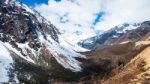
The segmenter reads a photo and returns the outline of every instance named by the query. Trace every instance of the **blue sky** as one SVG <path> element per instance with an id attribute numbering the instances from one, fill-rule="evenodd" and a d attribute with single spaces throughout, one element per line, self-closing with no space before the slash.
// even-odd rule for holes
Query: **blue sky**
<path id="1" fill-rule="evenodd" d="M 29 6 L 33 6 L 37 4 L 44 4 L 42 3 L 48 4 L 48 0 L 16 0 L 22 2 Z"/>
<path id="2" fill-rule="evenodd" d="M 97 23 L 101 22 L 103 19 L 102 18 L 105 13 L 104 12 L 100 12 L 96 14 L 96 17 L 92 25 L 92 27 L 95 27 Z"/>

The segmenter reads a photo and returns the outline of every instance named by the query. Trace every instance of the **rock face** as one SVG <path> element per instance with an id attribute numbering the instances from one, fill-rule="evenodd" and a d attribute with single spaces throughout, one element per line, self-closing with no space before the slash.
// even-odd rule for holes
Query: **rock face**
<path id="1" fill-rule="evenodd" d="M 85 48 L 91 49 L 95 49 L 98 45 L 111 45 L 116 44 L 127 41 L 138 41 L 138 39 L 139 39 L 145 35 L 149 32 L 150 32 L 150 24 L 149 26 L 150 21 L 146 21 L 140 24 L 125 24 L 118 26 L 117 26 L 113 28 L 98 36 L 93 37 L 82 41 L 78 43 L 80 45 Z"/>
<path id="2" fill-rule="evenodd" d="M 86 57 L 74 51 L 75 50 L 65 48 L 65 47 L 59 44 L 59 40 L 58 35 L 61 35 L 60 34 L 57 28 L 44 18 L 37 12 L 34 9 L 30 8 L 23 4 L 12 0 L 1 0 L 0 3 L 0 45 L 3 50 L 0 51 L 0 65 L 6 64 L 6 68 L 5 66 L 1 66 L 4 71 L 6 74 L 5 76 L 6 80 L 3 80 L 1 76 L 0 78 L 0 82 L 10 82 L 17 83 L 38 84 L 42 84 L 40 83 L 46 84 L 49 80 L 49 84 L 53 79 L 62 78 L 62 74 L 66 73 L 71 74 L 73 74 L 73 72 L 79 72 L 83 69 L 80 66 L 81 63 L 77 60 L 74 58 L 84 58 Z M 5 64 L 3 60 L 4 56 L 6 59 L 10 58 L 10 63 L 6 63 Z M 42 78 L 44 79 L 40 81 L 41 77 Z M 4 49 L 6 52 L 3 52 Z M 7 67 L 8 64 L 9 64 L 9 67 Z M 66 77 L 66 79 L 68 78 L 70 77 Z M 48 78 L 51 77 L 53 78 Z"/>
<path id="3" fill-rule="evenodd" d="M 14 41 L 20 43 L 24 43 L 28 41 L 30 43 L 34 41 L 34 40 L 38 38 L 38 31 L 40 31 L 44 36 L 44 33 L 46 33 L 50 35 L 52 39 L 53 39 L 58 42 L 58 35 L 57 37 L 58 32 L 55 27 L 51 24 L 45 21 L 44 18 L 41 17 L 37 18 L 35 17 L 39 17 L 27 11 L 26 10 L 21 4 L 16 3 L 16 5 L 18 5 L 19 6 L 15 6 L 15 2 L 14 4 L 8 4 L 10 5 L 2 4 L 1 3 L 0 11 L 1 13 L 0 18 L 0 22 L 1 26 L 0 24 L 1 30 L 0 28 L 0 33 L 4 33 L 2 34 L 1 35 L 1 40 L 5 42 L 9 42 L 6 40 L 13 40 L 11 39 L 12 37 Z M 41 21 L 40 23 L 38 19 L 41 19 Z M 36 44 L 35 42 L 34 45 Z M 11 34 L 11 38 L 10 36 Z"/>

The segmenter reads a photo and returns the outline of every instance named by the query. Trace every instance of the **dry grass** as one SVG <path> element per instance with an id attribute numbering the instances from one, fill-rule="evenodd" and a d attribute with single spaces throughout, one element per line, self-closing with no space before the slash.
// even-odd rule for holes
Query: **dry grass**
<path id="1" fill-rule="evenodd" d="M 88 53 L 89 56 L 88 57 L 96 61 L 100 61 L 101 59 L 106 60 L 110 60 L 111 62 L 111 67 L 114 68 L 120 66 L 121 64 L 125 64 L 129 62 L 138 52 L 139 54 L 139 49 L 135 49 L 135 43 L 129 42 L 131 43 L 121 44 L 115 45 L 109 46 L 111 45 L 105 46 L 103 46 L 98 49 L 95 51 Z"/>
<path id="2" fill-rule="evenodd" d="M 150 46 L 150 42 L 148 41 L 140 41 L 135 43 L 133 42 L 132 42 L 121 44 L 109 46 L 105 46 L 107 45 L 101 47 L 95 51 L 87 53 L 85 54 L 89 55 L 89 57 L 95 61 L 97 61 L 92 64 L 101 63 L 100 60 L 101 59 L 106 59 L 111 61 L 111 64 L 112 70 L 107 73 L 106 72 L 104 76 L 103 74 L 103 77 L 99 75 L 92 77 L 91 76 L 91 80 L 82 81 L 80 84 L 116 84 L 135 84 L 139 83 L 150 84 L 150 71 L 146 71 L 150 69 L 150 56 L 149 58 L 150 52 L 150 47 L 147 46 Z M 106 65 L 105 67 L 107 67 Z"/>
<path id="3" fill-rule="evenodd" d="M 116 74 L 116 75 L 108 79 L 103 81 L 102 84 L 150 84 L 150 80 L 149 82 L 150 76 L 150 47 L 148 47 L 133 59 L 117 73 Z"/>

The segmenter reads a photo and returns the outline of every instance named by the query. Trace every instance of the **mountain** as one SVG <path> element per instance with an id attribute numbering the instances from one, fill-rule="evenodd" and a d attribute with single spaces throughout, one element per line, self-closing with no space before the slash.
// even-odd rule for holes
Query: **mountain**
<path id="1" fill-rule="evenodd" d="M 114 26 L 116 27 L 109 29 L 111 30 L 106 31 L 103 33 L 97 36 L 95 36 L 91 38 L 89 38 L 85 40 L 83 40 L 80 42 L 78 44 L 83 47 L 88 49 L 92 49 L 92 50 L 96 48 L 98 46 L 102 44 L 109 45 L 111 45 L 127 41 L 132 41 L 136 40 L 149 32 L 149 28 L 150 24 L 149 26 L 150 21 L 146 21 L 142 23 L 138 23 L 130 24 L 126 23 L 118 26 Z"/>
<path id="2" fill-rule="evenodd" d="M 64 40 L 59 38 L 60 34 L 57 28 L 52 24 L 44 18 L 36 11 L 34 9 L 30 8 L 24 4 L 10 0 L 1 0 L 0 3 L 0 56 L 0 82 L 24 83 L 38 83 L 38 81 L 45 83 L 43 81 L 47 82 L 49 80 L 45 81 L 48 75 L 55 75 L 52 73 L 48 73 L 48 71 L 55 71 L 55 74 L 60 73 L 64 71 L 68 71 L 68 73 L 79 72 L 82 70 L 81 66 L 81 62 L 75 59 L 77 58 L 81 58 L 85 59 L 85 56 L 80 54 L 76 52 L 70 47 L 68 43 L 64 43 L 67 45 L 67 48 L 59 43 Z M 45 80 L 40 80 L 38 79 L 42 78 Z"/>
<path id="3" fill-rule="evenodd" d="M 86 52 L 82 53 L 85 54 L 90 60 L 85 63 L 89 70 L 95 70 L 94 75 L 90 76 L 88 80 L 84 80 L 80 82 L 82 84 L 87 83 L 94 84 L 111 84 L 109 83 L 116 84 L 135 84 L 137 83 L 148 84 L 150 83 L 149 76 L 150 76 L 149 73 L 150 69 L 148 68 L 150 67 L 149 62 L 150 61 L 149 57 L 150 49 L 149 51 L 150 43 L 150 37 L 148 32 L 147 34 L 143 36 L 139 39 L 135 41 L 129 42 L 124 42 L 119 44 L 111 45 L 103 45 L 99 46 L 93 51 Z M 149 28 L 147 24 L 146 26 L 144 21 L 144 23 L 145 26 L 142 27 Z M 139 33 L 141 31 L 140 29 Z M 131 33 L 130 35 L 132 36 Z"/>
<path id="4" fill-rule="evenodd" d="M 141 23 L 131 24 L 126 23 L 115 27 L 106 32 L 100 31 L 95 32 L 99 35 L 89 40 L 81 41 L 80 45 L 89 49 L 93 49 L 94 50 L 81 52 L 82 48 L 74 45 L 74 41 L 80 40 L 76 38 L 82 34 L 80 31 L 75 32 L 75 34 L 62 35 L 62 31 L 57 27 L 56 28 L 52 22 L 46 20 L 43 16 L 34 9 L 29 7 L 22 3 L 14 0 L 1 0 L 0 3 L 0 68 L 0 83 L 5 84 L 67 84 L 98 84 L 121 83 L 126 84 L 126 83 L 135 81 L 145 83 L 149 83 L 149 59 L 150 33 L 150 21 L 145 21 Z M 77 39 L 78 40 L 69 41 L 73 39 Z M 90 31 L 89 32 L 83 31 L 88 34 Z M 127 78 L 130 77 L 131 81 Z M 118 80 L 123 80 L 121 82 Z M 77 37 L 75 37 L 77 33 Z M 79 38 L 85 37 L 84 36 Z M 67 39 L 72 38 L 69 40 Z"/>

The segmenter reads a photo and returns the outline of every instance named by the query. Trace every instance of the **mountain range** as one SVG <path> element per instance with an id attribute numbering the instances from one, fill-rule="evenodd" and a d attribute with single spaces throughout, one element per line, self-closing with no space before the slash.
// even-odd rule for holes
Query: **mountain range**
<path id="1" fill-rule="evenodd" d="M 149 58 L 150 32 L 150 21 L 146 21 L 139 23 L 129 24 L 131 23 L 125 23 L 121 25 L 116 26 L 107 31 L 99 32 L 96 36 L 83 40 L 79 42 L 79 39 L 73 42 L 78 42 L 78 45 L 74 45 L 66 38 L 58 28 L 49 21 L 43 17 L 40 13 L 24 4 L 13 0 L 1 0 L 0 3 L 0 68 L 0 83 L 5 84 L 9 83 L 14 84 L 67 84 L 65 83 L 74 84 L 111 84 L 109 83 L 116 84 L 139 83 L 137 82 L 146 83 L 150 83 L 149 76 L 150 67 Z M 80 37 L 80 31 L 76 32 Z M 74 38 L 74 36 L 70 34 L 70 38 Z"/>

